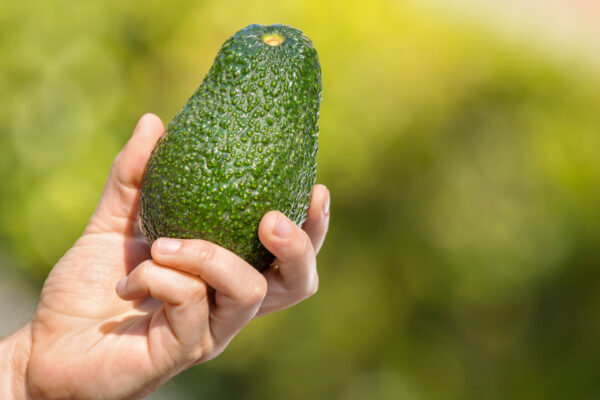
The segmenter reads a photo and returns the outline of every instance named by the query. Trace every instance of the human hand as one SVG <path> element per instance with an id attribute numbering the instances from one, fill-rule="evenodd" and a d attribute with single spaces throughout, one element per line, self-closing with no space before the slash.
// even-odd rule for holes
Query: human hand
<path id="1" fill-rule="evenodd" d="M 329 221 L 329 193 L 322 184 L 314 187 L 307 221 L 302 230 L 277 211 L 267 213 L 261 221 L 258 234 L 262 242 L 278 259 L 263 275 L 231 252 L 214 244 L 200 240 L 159 239 L 151 247 L 138 231 L 138 209 L 139 189 L 145 166 L 154 145 L 165 129 L 158 117 L 148 114 L 140 119 L 130 140 L 115 159 L 100 202 L 83 235 L 52 270 L 43 288 L 38 308 L 26 332 L 30 333 L 31 343 L 24 380 L 27 393 L 35 398 L 82 398 L 122 399 L 141 398 L 184 369 L 211 359 L 220 354 L 239 330 L 255 317 L 291 306 L 314 293 L 318 284 L 315 256 L 323 242 Z M 214 299 L 207 295 L 208 285 L 215 289 Z"/>

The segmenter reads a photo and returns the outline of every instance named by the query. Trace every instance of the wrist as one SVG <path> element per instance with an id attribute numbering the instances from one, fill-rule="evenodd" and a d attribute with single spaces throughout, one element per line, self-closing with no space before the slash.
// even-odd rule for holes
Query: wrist
<path id="1" fill-rule="evenodd" d="M 26 372 L 31 349 L 31 335 L 30 322 L 28 324 L 10 336 L 0 341 L 0 398 L 5 399 L 16 399 L 14 400 L 29 399 L 26 383 Z"/>

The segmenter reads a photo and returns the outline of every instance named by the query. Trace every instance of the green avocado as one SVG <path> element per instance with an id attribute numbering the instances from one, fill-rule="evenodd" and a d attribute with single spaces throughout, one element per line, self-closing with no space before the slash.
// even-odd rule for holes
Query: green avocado
<path id="1" fill-rule="evenodd" d="M 300 30 L 284 25 L 251 25 L 236 33 L 223 44 L 202 84 L 170 123 L 154 149 L 146 168 L 142 183 L 139 205 L 142 231 L 151 243 L 159 237 L 198 238 L 213 242 L 234 252 L 262 272 L 275 258 L 259 241 L 257 230 L 261 218 L 270 210 L 279 210 L 300 226 L 305 221 L 316 174 L 316 156 L 318 148 L 318 122 L 321 93 L 321 71 L 317 53 L 311 41 Z"/>

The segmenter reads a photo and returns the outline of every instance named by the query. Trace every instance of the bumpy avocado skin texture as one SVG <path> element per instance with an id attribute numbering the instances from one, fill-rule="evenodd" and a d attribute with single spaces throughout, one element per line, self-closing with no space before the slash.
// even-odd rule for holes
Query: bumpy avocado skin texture
<path id="1" fill-rule="evenodd" d="M 283 25 L 251 25 L 238 32 L 224 43 L 203 82 L 183 108 L 168 125 L 166 132 L 157 144 L 146 167 L 141 189 L 139 206 L 142 230 L 150 242 L 160 237 L 198 238 L 210 241 L 231 250 L 259 270 L 265 270 L 275 258 L 259 241 L 257 231 L 260 220 L 269 210 L 279 210 L 300 226 L 306 219 L 311 190 L 315 182 L 319 108 L 321 96 L 321 71 L 317 54 L 310 39 L 297 29 Z M 273 33 L 285 39 L 280 45 L 268 45 L 262 38 Z"/>

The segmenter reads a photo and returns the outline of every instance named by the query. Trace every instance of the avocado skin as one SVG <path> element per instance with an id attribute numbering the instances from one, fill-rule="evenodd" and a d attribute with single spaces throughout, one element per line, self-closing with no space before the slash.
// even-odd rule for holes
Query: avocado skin
<path id="1" fill-rule="evenodd" d="M 180 112 L 176 115 L 155 147 L 146 167 L 140 192 L 139 211 L 142 231 L 151 243 L 159 237 L 196 238 L 211 241 L 232 251 L 262 272 L 273 262 L 274 256 L 260 243 L 257 233 L 260 220 L 269 210 L 279 210 L 299 226 L 305 221 L 310 201 L 310 193 L 315 181 L 318 144 L 318 121 L 321 96 L 321 71 L 317 54 L 311 41 L 300 30 L 284 25 L 251 25 L 239 31 L 224 43 L 203 82 Z M 262 40 L 268 34 L 279 34 L 285 39 L 279 46 L 270 46 Z"/>

